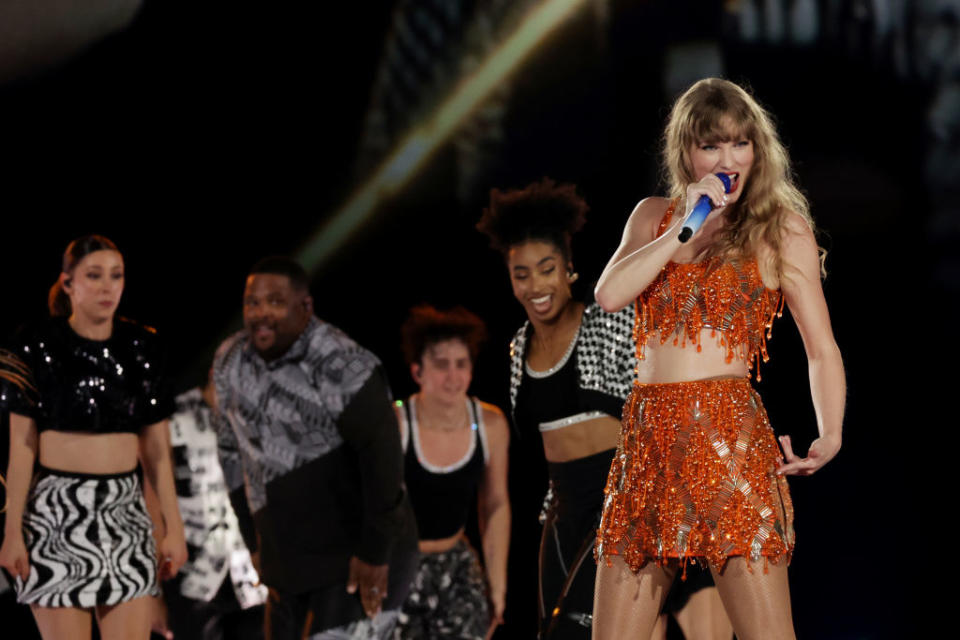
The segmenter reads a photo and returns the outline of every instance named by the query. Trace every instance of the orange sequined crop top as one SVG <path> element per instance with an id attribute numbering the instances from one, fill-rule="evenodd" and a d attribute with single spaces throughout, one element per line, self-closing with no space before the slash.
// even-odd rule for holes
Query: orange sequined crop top
<path id="1" fill-rule="evenodd" d="M 635 303 L 634 335 L 638 360 L 644 360 L 645 345 L 657 333 L 661 345 L 672 337 L 674 345 L 685 346 L 689 340 L 700 351 L 701 330 L 709 327 L 711 337 L 719 337 L 719 346 L 726 348 L 726 359 L 729 363 L 734 357 L 746 359 L 749 369 L 756 361 L 758 381 L 760 360 L 768 361 L 766 342 L 770 337 L 773 319 L 782 315 L 783 300 L 779 291 L 767 289 L 762 280 L 756 258 L 740 259 L 716 256 L 699 262 L 691 263 L 668 262 L 653 282 L 640 294 Z M 679 200 L 670 203 L 658 230 L 658 238 L 666 230 Z"/>

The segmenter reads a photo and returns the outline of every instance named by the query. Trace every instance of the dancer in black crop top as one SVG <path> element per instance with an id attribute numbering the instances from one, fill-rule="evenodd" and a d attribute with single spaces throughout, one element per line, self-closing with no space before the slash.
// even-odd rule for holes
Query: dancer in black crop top
<path id="1" fill-rule="evenodd" d="M 414 508 L 419 536 L 423 540 L 439 540 L 458 535 L 465 527 L 468 517 L 468 510 L 485 476 L 488 459 L 488 448 L 482 408 L 476 398 L 467 398 L 466 405 L 471 434 L 465 456 L 448 465 L 440 466 L 432 463 L 424 456 L 418 413 L 417 396 L 411 396 L 403 406 L 404 411 L 400 416 L 401 435 L 404 454 L 405 482 L 410 499 Z"/>
<path id="2" fill-rule="evenodd" d="M 102 434 L 120 433 L 139 434 L 142 428 L 165 419 L 174 409 L 169 393 L 164 389 L 161 375 L 163 352 L 155 332 L 124 318 L 114 318 L 110 335 L 105 339 L 90 339 L 76 332 L 66 317 L 59 316 L 21 329 L 15 341 L 19 356 L 28 364 L 36 390 L 37 403 L 19 402 L 10 409 L 33 419 L 38 432 L 55 431 L 75 433 Z"/>
<path id="3" fill-rule="evenodd" d="M 506 568 L 510 531 L 510 508 L 507 490 L 507 453 L 509 433 L 505 417 L 498 408 L 467 396 L 473 365 L 485 328 L 479 318 L 461 308 L 443 312 L 428 306 L 415 307 L 403 328 L 403 347 L 413 377 L 420 391 L 396 407 L 405 454 L 405 481 L 417 521 L 420 539 L 421 563 L 400 622 L 401 638 L 485 638 L 493 627 L 501 623 L 506 597 Z M 476 554 L 464 536 L 468 507 L 477 495 L 486 580 Z"/>
<path id="4" fill-rule="evenodd" d="M 539 549 L 539 599 L 540 639 L 590 639 L 596 566 L 592 556 L 607 475 L 619 437 L 621 409 L 634 381 L 637 364 L 632 338 L 633 315 L 631 309 L 608 314 L 596 304 L 586 305 L 574 298 L 571 287 L 578 278 L 572 266 L 571 237 L 584 225 L 587 205 L 572 185 L 557 185 L 548 178 L 520 190 L 492 191 L 490 203 L 477 227 L 505 257 L 515 298 L 523 305 L 528 318 L 510 344 L 511 368 L 510 394 L 514 423 L 521 433 L 540 431 L 551 483 L 540 518 L 544 526 Z M 682 588 L 689 594 L 694 583 L 699 587 L 712 584 L 707 573 L 704 581 L 687 581 Z M 709 596 L 718 604 L 719 599 L 714 589 Z"/>
<path id="5" fill-rule="evenodd" d="M 103 640 L 135 638 L 146 640 L 150 632 L 150 608 L 158 591 L 157 578 L 172 577 L 186 558 L 184 534 L 175 495 L 166 418 L 174 407 L 162 381 L 163 351 L 153 331 L 114 317 L 124 286 L 123 258 L 112 242 L 100 236 L 86 236 L 71 243 L 65 252 L 61 276 L 51 292 L 51 319 L 20 332 L 13 351 L 26 364 L 27 392 L 8 384 L 0 395 L 10 414 L 10 461 L 7 474 L 9 504 L 0 562 L 15 578 L 18 602 L 30 605 L 44 640 L 73 636 L 77 629 L 89 629 L 94 608 Z M 157 550 L 142 493 L 138 458 L 157 493 L 165 527 Z M 40 474 L 32 483 L 35 462 Z"/>
<path id="6" fill-rule="evenodd" d="M 587 306 L 573 298 L 572 285 L 578 278 L 572 266 L 571 238 L 584 224 L 587 205 L 572 185 L 558 185 L 546 178 L 521 190 L 491 192 L 490 205 L 477 226 L 506 260 L 514 295 L 524 308 L 528 319 L 511 344 L 511 377 L 510 394 L 515 424 L 521 433 L 539 430 L 550 476 L 550 487 L 541 518 L 544 525 L 539 554 L 539 638 L 589 639 L 595 568 L 590 556 L 602 502 L 603 484 L 619 435 L 619 411 L 631 385 L 635 364 L 629 339 L 630 320 Z"/>

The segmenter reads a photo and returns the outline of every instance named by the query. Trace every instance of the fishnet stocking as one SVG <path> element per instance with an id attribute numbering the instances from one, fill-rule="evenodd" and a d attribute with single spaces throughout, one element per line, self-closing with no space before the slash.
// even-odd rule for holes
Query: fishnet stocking
<path id="1" fill-rule="evenodd" d="M 739 640 L 794 640 L 794 635 L 786 563 L 775 564 L 770 563 L 765 574 L 762 561 L 753 563 L 751 571 L 743 557 L 733 557 L 728 559 L 722 574 L 711 569 L 723 603 Z"/>
<path id="2" fill-rule="evenodd" d="M 646 639 L 651 637 L 664 601 L 677 571 L 674 567 L 660 567 L 650 561 L 635 575 L 619 556 L 611 557 L 612 567 L 604 561 L 599 562 L 594 600 L 593 639 L 597 640 Z M 769 564 L 765 574 L 762 562 L 755 562 L 750 570 L 742 557 L 733 557 L 728 559 L 722 574 L 712 570 L 723 605 L 739 640 L 794 640 L 786 564 Z M 722 633 L 719 624 L 714 630 Z"/>
<path id="3" fill-rule="evenodd" d="M 674 614 L 686 640 L 733 640 L 733 628 L 719 596 L 718 591 L 715 587 L 708 587 L 700 590 L 693 594 L 685 606 Z"/>
<path id="4" fill-rule="evenodd" d="M 599 562 L 594 597 L 593 640 L 621 640 L 627 638 L 649 639 L 657 622 L 658 616 L 676 573 L 676 569 L 660 567 L 653 563 L 648 563 L 635 575 L 619 556 L 610 557 L 611 567 L 604 558 Z"/>

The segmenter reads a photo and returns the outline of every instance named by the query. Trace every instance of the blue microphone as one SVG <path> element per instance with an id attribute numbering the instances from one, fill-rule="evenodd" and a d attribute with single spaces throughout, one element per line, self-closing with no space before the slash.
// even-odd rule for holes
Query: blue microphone
<path id="1" fill-rule="evenodd" d="M 690 238 L 701 226 L 713 208 L 712 202 L 708 196 L 702 195 L 699 199 L 683 227 L 678 238 L 681 243 L 687 242 Z M 724 173 L 717 173 L 716 175 L 724 185 L 725 193 L 730 193 L 732 184 L 729 176 Z"/>

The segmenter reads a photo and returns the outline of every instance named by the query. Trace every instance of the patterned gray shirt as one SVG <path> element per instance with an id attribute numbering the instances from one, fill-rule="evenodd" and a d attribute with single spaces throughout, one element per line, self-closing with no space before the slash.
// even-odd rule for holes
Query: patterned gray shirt
<path id="1" fill-rule="evenodd" d="M 219 412 L 217 422 L 219 453 L 227 485 L 248 548 L 261 551 L 262 578 L 268 585 L 296 592 L 345 582 L 351 555 L 373 564 L 393 563 L 406 558 L 395 551 L 416 553 L 416 532 L 402 480 L 402 458 L 398 428 L 390 402 L 389 389 L 378 359 L 334 326 L 312 317 L 306 328 L 284 355 L 267 363 L 254 349 L 245 330 L 234 335 L 220 347 L 213 365 Z"/>
<path id="2" fill-rule="evenodd" d="M 330 324 L 311 318 L 308 327 L 282 357 L 266 363 L 251 347 L 245 330 L 236 334 L 221 346 L 215 361 L 215 378 L 220 407 L 231 428 L 222 430 L 221 448 L 228 487 L 232 491 L 244 482 L 250 510 L 255 513 L 267 504 L 265 484 L 343 445 L 343 440 L 335 422 L 345 406 L 380 363 L 372 353 L 360 348 L 344 333 Z"/>

